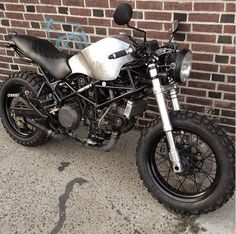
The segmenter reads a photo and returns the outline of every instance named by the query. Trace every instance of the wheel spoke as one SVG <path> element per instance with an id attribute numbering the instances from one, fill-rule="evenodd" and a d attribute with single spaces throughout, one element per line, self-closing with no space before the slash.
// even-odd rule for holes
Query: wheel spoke
<path id="1" fill-rule="evenodd" d="M 215 160 L 213 161 L 212 157 L 210 156 L 215 155 L 211 152 L 208 156 L 204 157 L 205 158 L 200 161 L 205 162 L 203 161 L 208 160 L 214 162 L 215 162 Z"/>
<path id="2" fill-rule="evenodd" d="M 163 160 L 163 161 L 157 164 L 157 166 L 161 165 L 162 164 L 167 167 L 170 167 L 164 163 L 168 160 Z"/>
<path id="3" fill-rule="evenodd" d="M 205 174 L 209 181 L 212 183 L 214 182 L 214 178 L 211 176 L 212 175 L 206 172 L 202 169 L 202 173 Z M 210 180 L 211 178 L 212 180 L 213 181 Z"/>
<path id="4" fill-rule="evenodd" d="M 171 169 L 171 167 L 169 167 L 167 179 L 167 183 L 169 180 Z"/>
<path id="5" fill-rule="evenodd" d="M 197 144 L 195 145 L 199 146 L 199 137 L 197 135 Z"/>
<path id="6" fill-rule="evenodd" d="M 182 186 L 184 190 L 185 191 L 186 191 L 183 185 L 183 180 L 182 182 L 178 175 L 177 173 L 176 176 L 178 180 L 179 181 L 181 186 L 180 187 Z M 176 190 L 179 191 L 179 189 Z M 185 178 L 186 178 L 186 177 L 185 176 Z"/>
<path id="7" fill-rule="evenodd" d="M 198 184 L 197 183 L 195 174 L 193 174 L 194 178 L 194 182 L 198 193 L 199 193 Z"/>
<path id="8" fill-rule="evenodd" d="M 187 177 L 185 177 L 182 181 L 179 187 L 177 189 L 179 191 L 179 190 L 183 184 L 186 181 Z M 184 188 L 184 187 L 183 187 Z M 185 190 L 185 189 L 184 189 Z"/>
<path id="9" fill-rule="evenodd" d="M 182 137 L 180 143 L 181 144 L 183 144 L 185 135 L 183 134 L 182 133 Z"/>

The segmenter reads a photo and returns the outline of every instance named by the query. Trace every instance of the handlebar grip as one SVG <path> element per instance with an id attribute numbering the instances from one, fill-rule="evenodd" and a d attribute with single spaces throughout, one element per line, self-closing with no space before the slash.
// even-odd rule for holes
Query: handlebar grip
<path id="1" fill-rule="evenodd" d="M 108 56 L 109 59 L 116 59 L 124 56 L 128 54 L 128 51 L 126 50 L 122 50 L 117 52 L 116 52 Z"/>
<path id="2" fill-rule="evenodd" d="M 6 46 L 5 47 L 9 48 L 13 48 L 15 45 L 15 43 L 11 42 L 7 42 L 3 44 Z"/>

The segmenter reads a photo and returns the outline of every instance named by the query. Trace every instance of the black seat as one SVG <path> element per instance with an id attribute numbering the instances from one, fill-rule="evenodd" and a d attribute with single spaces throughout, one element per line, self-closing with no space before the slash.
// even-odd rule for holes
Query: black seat
<path id="1" fill-rule="evenodd" d="M 53 76 L 58 79 L 60 79 L 64 78 L 70 74 L 71 72 L 67 62 L 67 57 L 61 52 L 50 42 L 46 40 L 31 36 L 25 35 L 13 35 L 11 39 L 19 49 L 25 53 L 33 62 L 39 65 L 42 69 L 47 71 Z"/>

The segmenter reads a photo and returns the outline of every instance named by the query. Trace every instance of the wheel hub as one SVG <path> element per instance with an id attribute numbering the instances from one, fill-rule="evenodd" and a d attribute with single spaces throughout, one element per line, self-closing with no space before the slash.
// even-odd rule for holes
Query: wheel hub
<path id="1" fill-rule="evenodd" d="M 11 107 L 12 109 L 22 107 L 29 107 L 28 103 L 27 102 L 24 98 L 20 97 L 17 97 L 13 98 L 13 99 L 11 103 Z"/>
<path id="2" fill-rule="evenodd" d="M 17 116 L 15 110 L 13 109 L 18 108 L 29 108 L 29 106 L 26 100 L 23 98 L 19 96 L 12 99 L 10 110 L 10 114 L 15 123 L 16 127 L 20 129 L 25 129 L 26 127 L 31 130 L 34 128 L 32 126 L 28 126 L 26 122 L 25 121 L 23 116 Z"/>
<path id="3" fill-rule="evenodd" d="M 201 155 L 199 151 L 199 150 L 192 146 L 188 145 L 183 145 L 180 147 L 178 147 L 180 154 L 181 160 L 184 170 L 183 174 L 190 174 L 190 175 L 195 173 L 196 172 L 200 172 L 201 168 L 203 164 L 198 158 L 198 157 L 196 156 Z"/>

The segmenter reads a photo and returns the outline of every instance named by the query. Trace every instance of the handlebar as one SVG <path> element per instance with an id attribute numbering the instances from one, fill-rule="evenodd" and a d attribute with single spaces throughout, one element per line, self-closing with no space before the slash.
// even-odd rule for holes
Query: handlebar
<path id="1" fill-rule="evenodd" d="M 135 50 L 136 49 L 132 46 L 129 47 L 129 48 L 125 50 L 121 50 L 112 54 L 108 56 L 108 59 L 115 59 L 125 56 L 129 54 L 132 54 Z"/>

